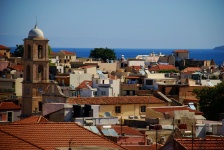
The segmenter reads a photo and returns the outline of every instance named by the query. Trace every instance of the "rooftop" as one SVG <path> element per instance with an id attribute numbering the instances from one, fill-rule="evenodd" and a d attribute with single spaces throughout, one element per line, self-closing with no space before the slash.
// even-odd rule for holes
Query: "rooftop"
<path id="1" fill-rule="evenodd" d="M 224 138 L 212 138 L 208 139 L 194 139 L 192 143 L 192 139 L 176 139 L 176 143 L 177 142 L 182 146 L 187 149 L 192 149 L 192 145 L 193 145 L 193 149 L 196 150 L 206 149 L 207 150 L 222 150 L 224 147 Z"/>
<path id="2" fill-rule="evenodd" d="M 10 48 L 3 45 L 0 45 L 0 50 L 10 50 Z"/>
<path id="3" fill-rule="evenodd" d="M 151 107 L 151 109 L 153 109 L 155 111 L 162 113 L 170 112 L 177 111 L 185 110 L 189 110 L 189 112 L 195 112 L 195 114 L 202 114 L 202 112 L 197 111 L 185 106 L 167 106 L 165 107 Z"/>
<path id="4" fill-rule="evenodd" d="M 32 116 L 27 118 L 11 123 L 14 124 L 26 124 L 35 123 L 39 123 L 48 122 L 48 121 L 45 117 L 41 116 Z"/>
<path id="5" fill-rule="evenodd" d="M 0 105 L 0 110 L 20 110 L 21 108 L 21 107 L 17 105 L 12 102 L 1 102 Z"/>
<path id="6" fill-rule="evenodd" d="M 122 96 L 118 97 L 91 97 L 83 98 L 85 97 L 72 98 L 68 98 L 67 102 L 73 104 L 82 104 L 99 105 L 110 105 L 127 104 L 160 104 L 165 103 L 164 101 L 154 96 Z"/>
<path id="7" fill-rule="evenodd" d="M 38 149 L 53 150 L 57 147 L 67 147 L 72 146 L 70 147 L 85 146 L 94 146 L 111 148 L 118 149 L 125 149 L 117 144 L 101 136 L 94 133 L 75 123 L 64 123 L 60 122 L 54 123 L 47 122 L 49 123 L 44 123 L 18 124 L 0 125 L 0 149 Z"/>

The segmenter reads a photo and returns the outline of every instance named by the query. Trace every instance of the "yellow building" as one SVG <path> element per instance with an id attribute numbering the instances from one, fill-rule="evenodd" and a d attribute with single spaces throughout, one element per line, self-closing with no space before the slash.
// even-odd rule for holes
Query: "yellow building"
<path id="1" fill-rule="evenodd" d="M 86 104 L 93 105 L 100 105 L 100 109 L 99 114 L 100 117 L 103 117 L 105 113 L 106 112 L 110 113 L 111 116 L 120 118 L 121 117 L 124 119 L 128 119 L 133 118 L 138 119 L 145 118 L 146 112 L 146 108 L 149 107 L 153 107 L 168 106 L 168 103 L 154 96 L 122 96 L 118 97 L 98 97 L 78 98 L 69 98 L 67 99 L 67 103 L 74 104 L 78 104 L 82 105 Z"/>

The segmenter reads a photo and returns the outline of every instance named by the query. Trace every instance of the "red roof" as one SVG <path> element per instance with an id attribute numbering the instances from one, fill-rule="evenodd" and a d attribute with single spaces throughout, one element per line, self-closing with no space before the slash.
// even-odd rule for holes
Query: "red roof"
<path id="1" fill-rule="evenodd" d="M 0 105 L 0 110 L 20 110 L 21 108 L 21 107 L 17 105 L 12 102 L 1 102 Z"/>
<path id="2" fill-rule="evenodd" d="M 32 116 L 27 118 L 11 123 L 14 124 L 26 124 L 35 123 L 39 123 L 48 122 L 48 121 L 45 117 L 41 116 Z"/>
<path id="3" fill-rule="evenodd" d="M 94 133 L 75 123 L 69 123 L 61 122 L 53 123 L 47 122 L 49 123 L 17 124 L 0 125 L 0 149 L 36 149 L 53 150 L 60 147 L 67 147 L 72 146 L 70 147 L 89 146 L 95 146 L 100 148 L 103 147 L 115 149 L 126 149 L 121 146 L 115 143 L 104 137 Z"/>
<path id="4" fill-rule="evenodd" d="M 10 48 L 3 45 L 0 45 L 0 50 L 10 50 Z"/>
<path id="5" fill-rule="evenodd" d="M 163 65 L 159 64 L 161 65 L 152 66 L 149 70 L 150 71 L 154 71 L 167 70 L 178 70 L 172 65 Z"/>
<path id="6" fill-rule="evenodd" d="M 195 112 L 197 114 L 201 114 L 203 113 L 198 111 L 188 108 L 190 107 L 182 106 L 167 106 L 165 107 L 151 107 L 151 109 L 153 109 L 155 111 L 162 113 L 170 112 L 177 111 L 185 110 L 189 110 L 189 112 Z"/>
<path id="7" fill-rule="evenodd" d="M 192 143 L 193 143 L 193 149 L 196 150 L 200 150 L 204 149 L 209 150 L 223 150 L 224 146 L 224 138 L 207 138 L 205 139 L 194 139 L 193 142 L 192 142 L 192 139 L 176 139 L 175 142 L 179 143 L 181 146 L 187 149 L 192 149 Z"/>
<path id="8" fill-rule="evenodd" d="M 76 53 L 67 51 L 65 50 L 61 50 L 61 52 L 62 52 L 66 55 L 76 55 Z"/>
<path id="9" fill-rule="evenodd" d="M 137 130 L 128 126 L 121 126 L 123 127 L 119 126 L 113 126 L 110 128 L 112 128 L 119 134 L 121 134 L 121 127 L 122 129 L 122 133 L 124 133 L 126 135 L 131 135 L 140 136 L 144 136 L 144 134 L 143 134 Z"/>
<path id="10" fill-rule="evenodd" d="M 13 66 L 8 67 L 14 69 L 18 71 L 23 71 L 23 65 L 17 65 Z"/>
<path id="11" fill-rule="evenodd" d="M 108 105 L 125 104 L 160 104 L 165 103 L 164 101 L 154 96 L 120 96 L 118 97 L 82 97 L 68 98 L 67 102 L 73 104 L 82 104 L 99 105 Z"/>
<path id="12" fill-rule="evenodd" d="M 201 68 L 197 67 L 188 67 L 186 68 L 180 72 L 185 72 L 183 73 L 188 72 L 192 72 L 201 71 Z"/>
<path id="13" fill-rule="evenodd" d="M 88 88 L 87 85 L 88 83 L 92 88 L 92 81 L 85 80 L 77 86 L 76 89 L 84 89 Z"/>
<path id="14" fill-rule="evenodd" d="M 174 52 L 182 53 L 189 52 L 188 50 L 175 50 Z"/>

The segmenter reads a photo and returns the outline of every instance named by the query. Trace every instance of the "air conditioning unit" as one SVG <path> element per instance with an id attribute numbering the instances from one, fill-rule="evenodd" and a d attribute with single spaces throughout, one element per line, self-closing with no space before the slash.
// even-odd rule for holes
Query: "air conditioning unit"
<path id="1" fill-rule="evenodd" d="M 134 116 L 129 116 L 129 119 L 134 119 Z"/>

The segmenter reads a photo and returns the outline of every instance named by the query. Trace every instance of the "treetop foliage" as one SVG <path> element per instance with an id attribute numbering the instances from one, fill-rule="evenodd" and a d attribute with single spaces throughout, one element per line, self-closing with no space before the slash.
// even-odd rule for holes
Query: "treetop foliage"
<path id="1" fill-rule="evenodd" d="M 196 94 L 198 99 L 199 99 L 199 103 L 200 111 L 202 111 L 203 112 L 206 119 L 211 120 L 219 120 L 219 117 L 220 113 L 224 113 L 224 82 L 221 83 L 214 87 L 207 87 L 200 89 L 195 89 L 193 92 Z"/>
<path id="2" fill-rule="evenodd" d="M 92 50 L 91 51 L 89 57 L 94 58 L 100 58 L 105 62 L 108 60 L 112 60 L 116 59 L 116 55 L 114 51 L 115 50 L 110 49 L 106 47 L 107 48 L 96 48 Z"/>

